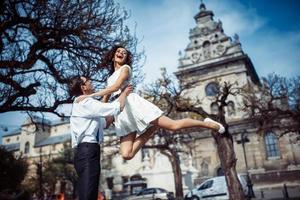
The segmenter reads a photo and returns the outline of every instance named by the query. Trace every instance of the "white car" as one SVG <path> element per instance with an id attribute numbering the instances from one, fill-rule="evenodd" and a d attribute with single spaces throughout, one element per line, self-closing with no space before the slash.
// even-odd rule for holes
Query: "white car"
<path id="1" fill-rule="evenodd" d="M 171 192 L 166 191 L 165 189 L 159 188 L 146 188 L 140 191 L 140 192 L 133 196 L 128 197 L 126 200 L 173 200 L 174 198 L 174 194 Z"/>
<path id="2" fill-rule="evenodd" d="M 188 192 L 186 196 L 185 195 L 185 199 L 192 200 L 208 199 L 213 200 L 229 199 L 229 197 L 226 180 L 225 181 L 225 176 L 220 176 L 218 177 L 210 178 L 199 185 L 194 189 Z M 246 175 L 238 175 L 240 181 L 245 195 L 246 195 L 248 191 Z"/>

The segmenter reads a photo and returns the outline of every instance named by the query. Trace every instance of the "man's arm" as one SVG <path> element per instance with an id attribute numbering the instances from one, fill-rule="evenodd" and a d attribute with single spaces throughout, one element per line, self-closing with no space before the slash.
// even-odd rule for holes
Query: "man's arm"
<path id="1" fill-rule="evenodd" d="M 120 107 L 121 111 L 124 109 L 125 105 L 125 101 L 127 96 L 131 93 L 133 89 L 132 85 L 128 85 L 122 92 L 119 97 L 118 100 L 120 104 Z"/>

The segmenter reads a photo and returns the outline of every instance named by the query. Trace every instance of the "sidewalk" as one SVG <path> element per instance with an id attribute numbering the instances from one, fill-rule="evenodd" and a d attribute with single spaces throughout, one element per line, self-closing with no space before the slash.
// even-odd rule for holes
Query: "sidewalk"
<path id="1" fill-rule="evenodd" d="M 258 190 L 254 189 L 254 191 L 256 198 L 251 198 L 254 200 L 274 200 L 284 199 L 283 188 L 276 188 L 268 189 L 270 188 L 266 188 L 264 189 L 260 189 Z M 290 200 L 298 199 L 300 200 L 300 187 L 290 187 L 288 188 L 287 188 L 289 199 Z"/>

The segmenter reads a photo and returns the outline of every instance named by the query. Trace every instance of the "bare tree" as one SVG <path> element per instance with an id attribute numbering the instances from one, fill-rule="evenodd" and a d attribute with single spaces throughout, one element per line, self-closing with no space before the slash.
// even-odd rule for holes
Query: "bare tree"
<path id="1" fill-rule="evenodd" d="M 243 103 L 242 108 L 249 119 L 258 124 L 258 129 L 263 130 L 275 128 L 281 131 L 279 137 L 287 133 L 299 133 L 300 127 L 300 119 L 299 115 L 300 107 L 300 77 L 287 79 L 274 74 L 268 76 L 268 78 L 262 78 L 262 84 L 254 87 L 253 85 L 246 85 L 242 88 L 238 87 L 233 83 L 226 82 L 222 83 L 220 89 L 213 102 L 218 105 L 218 114 L 208 114 L 201 106 L 201 100 L 193 101 L 185 96 L 186 92 L 194 87 L 191 83 L 186 83 L 169 77 L 164 70 L 162 78 L 150 86 L 146 87 L 145 92 L 146 97 L 165 110 L 167 115 L 171 114 L 174 116 L 181 115 L 177 113 L 195 113 L 199 116 L 203 117 L 209 117 L 221 122 L 225 126 L 226 130 L 225 134 L 221 135 L 215 132 L 211 132 L 216 142 L 218 152 L 222 167 L 225 173 L 226 180 L 228 187 L 230 199 L 245 199 L 243 191 L 237 176 L 236 167 L 237 159 L 234 150 L 232 137 L 229 131 L 229 127 L 225 117 L 225 107 L 229 105 L 227 100 L 230 95 L 236 96 L 241 94 L 243 98 Z M 151 148 L 157 148 L 162 151 L 166 151 L 169 145 L 175 144 L 169 138 L 170 134 L 158 134 L 165 139 L 167 143 L 150 147 Z M 182 178 L 180 173 L 174 170 L 174 175 L 179 185 Z M 177 134 L 183 143 L 186 137 L 191 137 L 194 135 L 181 134 Z M 182 188 L 176 188 L 176 196 L 181 195 Z M 258 130 L 258 133 L 262 132 Z"/>
<path id="2" fill-rule="evenodd" d="M 288 133 L 297 133 L 299 136 L 300 130 L 300 77 L 288 78 L 283 77 L 275 74 L 270 74 L 269 76 L 262 78 L 262 83 L 261 87 L 257 88 L 250 87 L 246 87 L 242 89 L 243 100 L 243 109 L 248 113 L 250 118 L 251 118 L 258 123 L 260 131 L 258 132 L 264 133 L 264 130 L 273 129 L 279 130 L 278 138 Z"/>
<path id="3" fill-rule="evenodd" d="M 178 116 L 178 113 L 195 113 L 200 116 L 205 117 L 209 117 L 221 122 L 226 127 L 226 132 L 221 135 L 216 132 L 211 132 L 212 135 L 216 142 L 219 155 L 222 167 L 225 173 L 226 180 L 228 187 L 230 199 L 245 199 L 243 191 L 236 172 L 236 165 L 237 159 L 234 150 L 232 137 L 228 129 L 228 125 L 225 118 L 225 108 L 227 105 L 227 99 L 229 95 L 237 95 L 239 92 L 239 88 L 235 87 L 235 84 L 224 82 L 214 102 L 218 104 L 218 109 L 219 111 L 217 115 L 207 113 L 201 106 L 199 102 L 192 102 L 191 99 L 187 98 L 185 94 L 187 91 L 193 87 L 191 83 L 179 82 L 167 75 L 164 69 L 161 79 L 152 85 L 145 88 L 145 95 L 157 105 L 158 105 L 165 110 L 167 115 Z M 169 140 L 176 135 L 164 134 L 159 135 L 165 139 L 162 141 L 170 141 L 162 145 L 156 145 L 151 148 L 157 148 L 163 151 L 169 151 L 169 158 L 173 166 L 175 185 L 179 184 L 176 188 L 176 197 L 183 197 L 182 186 L 182 178 L 179 159 L 176 166 L 172 160 L 176 160 L 177 156 L 176 149 L 174 155 L 171 150 L 170 145 L 174 145 L 175 140 Z M 183 143 L 188 136 L 189 139 L 192 135 L 178 133 L 175 138 L 179 137 Z M 175 171 L 174 167 L 180 169 Z"/>
<path id="4" fill-rule="evenodd" d="M 136 61 L 133 67 L 134 71 L 139 71 L 136 64 L 139 60 L 142 54 L 136 52 L 137 39 L 134 34 L 130 33 L 129 29 L 124 23 L 131 15 L 112 0 L 100 0 L 96 1 L 88 0 L 5 0 L 0 2 L 0 32 L 1 36 L 0 45 L 1 54 L 0 59 L 0 113 L 11 111 L 34 111 L 51 112 L 61 115 L 56 110 L 59 105 L 70 102 L 71 100 L 68 94 L 66 85 L 70 77 L 78 74 L 86 76 L 98 81 L 100 84 L 104 82 L 108 74 L 107 70 L 101 67 L 100 63 L 105 52 L 115 44 L 122 44 L 132 51 Z"/>

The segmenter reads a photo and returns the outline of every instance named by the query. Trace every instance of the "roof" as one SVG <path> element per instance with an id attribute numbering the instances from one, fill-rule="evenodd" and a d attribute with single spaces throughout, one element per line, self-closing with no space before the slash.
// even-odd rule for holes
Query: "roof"
<path id="1" fill-rule="evenodd" d="M 4 131 L 2 137 L 11 136 L 21 134 L 21 127 L 18 127 L 18 128 L 5 132 Z"/>
<path id="2" fill-rule="evenodd" d="M 13 144 L 1 145 L 8 151 L 16 151 L 20 149 L 20 143 L 11 143 Z"/>
<path id="3" fill-rule="evenodd" d="M 69 133 L 66 134 L 53 136 L 51 136 L 49 137 L 36 143 L 34 146 L 35 147 L 39 147 L 49 145 L 61 143 L 71 140 L 71 134 Z"/>
<path id="4" fill-rule="evenodd" d="M 32 117 L 28 117 L 24 123 L 23 122 L 22 126 L 28 125 L 34 123 L 49 125 L 51 124 L 51 121 L 45 118 L 42 118 L 38 116 L 34 116 Z"/>
<path id="5" fill-rule="evenodd" d="M 69 118 L 62 118 L 57 120 L 51 121 L 51 125 L 53 126 L 58 125 L 69 123 L 70 123 L 70 122 Z"/>

